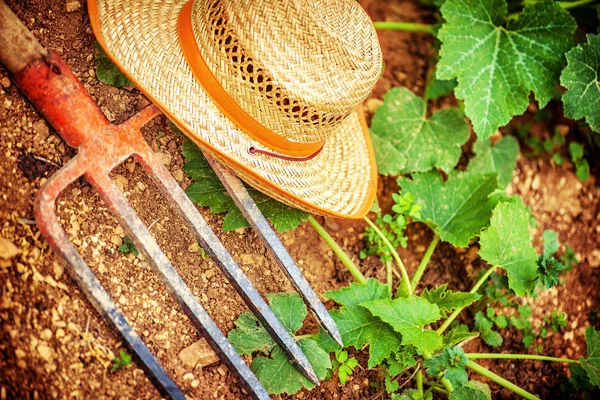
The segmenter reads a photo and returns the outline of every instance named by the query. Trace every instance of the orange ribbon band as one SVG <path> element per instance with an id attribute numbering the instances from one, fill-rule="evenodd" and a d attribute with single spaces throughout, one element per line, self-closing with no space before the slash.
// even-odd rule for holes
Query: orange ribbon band
<path id="1" fill-rule="evenodd" d="M 192 23 L 192 14 L 193 0 L 189 0 L 183 7 L 178 18 L 178 27 L 179 41 L 188 64 L 196 79 L 223 114 L 229 119 L 241 130 L 262 144 L 280 153 L 294 157 L 311 157 L 316 155 L 324 147 L 324 142 L 312 143 L 299 143 L 289 141 L 270 130 L 252 117 L 235 101 L 223 87 L 209 68 L 201 54 L 194 35 Z M 270 152 L 269 155 L 278 156 Z M 286 156 L 285 159 L 292 159 Z"/>

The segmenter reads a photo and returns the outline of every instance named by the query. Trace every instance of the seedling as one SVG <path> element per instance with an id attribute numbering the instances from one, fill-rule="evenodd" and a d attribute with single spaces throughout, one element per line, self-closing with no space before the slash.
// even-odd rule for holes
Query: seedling
<path id="1" fill-rule="evenodd" d="M 133 365 L 132 364 L 132 360 L 130 355 L 125 352 L 126 351 L 121 350 L 118 357 L 117 355 L 113 360 L 113 364 L 111 368 L 111 372 L 116 372 L 116 371 L 125 367 Z"/>
<path id="2" fill-rule="evenodd" d="M 339 350 L 335 351 L 335 357 L 332 361 L 332 372 L 337 372 L 340 384 L 344 385 L 346 383 L 348 376 L 350 376 L 358 365 L 358 361 L 353 357 L 349 357 L 347 351 L 343 350 Z"/>
<path id="3" fill-rule="evenodd" d="M 127 255 L 131 253 L 135 256 L 139 256 L 139 252 L 136 248 L 135 245 L 131 239 L 127 236 L 126 235 L 123 239 L 123 243 L 118 247 L 118 250 L 125 255 Z"/>

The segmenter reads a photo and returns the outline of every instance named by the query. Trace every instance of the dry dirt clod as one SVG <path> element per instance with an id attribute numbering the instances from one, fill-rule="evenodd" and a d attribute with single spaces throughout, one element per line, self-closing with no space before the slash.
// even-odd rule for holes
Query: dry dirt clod
<path id="1" fill-rule="evenodd" d="M 66 12 L 69 13 L 75 12 L 81 8 L 81 3 L 78 1 L 68 1 L 66 4 Z"/>
<path id="2" fill-rule="evenodd" d="M 53 349 L 51 347 L 41 344 L 37 346 L 37 350 L 41 358 L 48 362 L 51 361 L 53 353 Z"/>
<path id="3" fill-rule="evenodd" d="M 0 258 L 8 260 L 13 258 L 17 255 L 19 254 L 19 250 L 10 240 L 0 237 Z"/>
<path id="4" fill-rule="evenodd" d="M 600 250 L 596 249 L 594 249 L 587 257 L 588 265 L 589 263 L 590 268 L 596 268 L 600 267 Z"/>
<path id="5" fill-rule="evenodd" d="M 189 368 L 193 368 L 198 365 L 202 367 L 214 364 L 219 361 L 218 357 L 204 339 L 202 339 L 185 348 L 180 352 L 178 356 L 182 363 Z"/>

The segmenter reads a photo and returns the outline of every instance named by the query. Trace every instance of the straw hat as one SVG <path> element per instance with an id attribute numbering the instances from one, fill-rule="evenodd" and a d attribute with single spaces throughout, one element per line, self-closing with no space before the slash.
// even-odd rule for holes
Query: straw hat
<path id="1" fill-rule="evenodd" d="M 261 191 L 285 203 L 311 212 L 338 217 L 360 218 L 368 212 L 375 196 L 377 175 L 373 152 L 361 105 L 378 79 L 382 65 L 381 52 L 375 30 L 369 18 L 356 0 L 88 0 L 91 23 L 99 42 L 108 55 L 145 94 L 195 143 L 231 168 L 247 182 Z"/>

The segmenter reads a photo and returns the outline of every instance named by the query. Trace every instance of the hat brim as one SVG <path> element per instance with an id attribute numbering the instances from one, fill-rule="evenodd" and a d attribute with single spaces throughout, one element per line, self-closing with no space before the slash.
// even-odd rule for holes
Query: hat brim
<path id="1" fill-rule="evenodd" d="M 376 194 L 377 170 L 369 133 L 361 108 L 347 117 L 336 133 L 329 137 L 320 153 L 309 161 L 290 161 L 262 154 L 249 154 L 248 148 L 269 150 L 236 127 L 217 107 L 196 80 L 186 61 L 179 42 L 177 21 L 181 9 L 188 0 L 166 0 L 158 3 L 152 0 L 88 0 L 88 7 L 92 28 L 99 43 L 107 55 L 150 100 L 154 102 L 192 141 L 218 159 L 255 188 L 289 205 L 306 211 L 338 218 L 362 218 L 370 209 Z"/>

